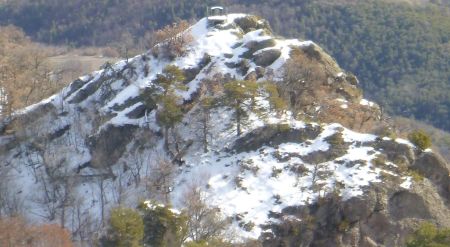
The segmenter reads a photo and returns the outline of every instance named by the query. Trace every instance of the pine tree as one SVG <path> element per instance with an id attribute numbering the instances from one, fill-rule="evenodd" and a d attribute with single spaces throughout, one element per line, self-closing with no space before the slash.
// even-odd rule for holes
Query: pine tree
<path id="1" fill-rule="evenodd" d="M 176 95 L 175 90 L 185 88 L 182 83 L 185 79 L 183 71 L 177 67 L 173 65 L 167 65 L 163 70 L 163 74 L 159 74 L 156 79 L 156 82 L 164 89 L 163 93 L 160 97 L 160 103 L 157 114 L 159 122 L 164 128 L 165 142 L 165 147 L 168 151 L 169 143 L 169 131 L 178 123 L 182 120 L 183 114 L 180 107 L 177 104 L 179 97 Z"/>
<path id="2" fill-rule="evenodd" d="M 236 122 L 237 136 L 240 136 L 242 132 L 241 127 L 243 120 L 248 117 L 247 112 L 248 110 L 252 110 L 255 104 L 255 98 L 258 92 L 258 85 L 255 81 L 245 80 L 238 80 L 229 82 L 224 85 L 225 91 L 225 101 L 234 111 L 234 115 Z"/>
<path id="3" fill-rule="evenodd" d="M 162 97 L 159 103 L 159 106 L 157 114 L 157 119 L 160 124 L 164 127 L 165 143 L 165 148 L 168 149 L 169 132 L 175 125 L 181 121 L 183 117 L 183 113 L 181 109 L 176 103 L 177 97 L 171 94 Z"/>
<path id="4" fill-rule="evenodd" d="M 177 97 L 175 93 L 176 90 L 184 90 L 185 86 L 182 84 L 185 79 L 184 72 L 176 66 L 172 65 L 167 65 L 163 70 L 161 74 L 157 74 L 156 78 L 152 82 L 149 86 L 145 88 L 141 91 L 140 96 L 146 106 L 150 108 L 154 108 L 163 96 L 172 96 Z"/>
<path id="5" fill-rule="evenodd" d="M 143 203 L 139 206 L 143 213 L 144 227 L 145 236 L 144 237 L 144 244 L 149 246 L 172 247 L 181 246 L 187 236 L 187 220 L 184 214 L 179 214 L 170 209 L 170 207 L 154 203 Z"/>
<path id="6" fill-rule="evenodd" d="M 210 111 L 214 104 L 214 98 L 209 96 L 206 96 L 201 99 L 200 98 L 199 107 L 198 117 L 199 125 L 200 123 L 199 129 L 201 133 L 201 137 L 200 137 L 202 141 L 204 153 L 208 152 L 209 141 L 208 140 L 210 136 Z"/>
<path id="7" fill-rule="evenodd" d="M 173 94 L 176 89 L 183 89 L 185 88 L 183 84 L 181 83 L 185 80 L 185 76 L 183 71 L 176 66 L 174 65 L 168 65 L 163 69 L 162 74 L 158 74 L 156 78 L 153 82 L 163 88 L 163 95 L 166 95 Z"/>
<path id="8" fill-rule="evenodd" d="M 139 213 L 132 209 L 119 207 L 111 210 L 111 214 L 109 222 L 109 229 L 107 238 L 103 242 L 103 246 L 130 247 L 136 247 L 140 246 L 144 236 L 144 226 L 143 221 Z"/>
<path id="9" fill-rule="evenodd" d="M 182 120 L 183 114 L 179 105 L 177 104 L 179 100 L 176 90 L 181 90 L 185 89 L 183 82 L 185 78 L 183 71 L 174 65 L 168 65 L 163 69 L 162 73 L 157 75 L 150 86 L 141 91 L 141 98 L 148 109 L 153 109 L 157 108 L 157 119 L 159 123 L 164 129 L 164 133 L 165 141 L 164 146 L 168 151 L 169 143 L 169 132 L 174 126 Z"/>
<path id="10" fill-rule="evenodd" d="M 269 81 L 263 83 L 265 92 L 267 93 L 267 99 L 269 102 L 270 111 L 275 111 L 278 115 L 287 109 L 287 104 L 286 102 L 280 95 L 278 86 L 273 82 Z"/>
<path id="11" fill-rule="evenodd" d="M 408 135 L 408 139 L 422 151 L 423 151 L 426 149 L 431 147 L 432 143 L 432 141 L 430 137 L 425 131 L 421 130 L 417 130 L 415 131 L 414 131 Z"/>

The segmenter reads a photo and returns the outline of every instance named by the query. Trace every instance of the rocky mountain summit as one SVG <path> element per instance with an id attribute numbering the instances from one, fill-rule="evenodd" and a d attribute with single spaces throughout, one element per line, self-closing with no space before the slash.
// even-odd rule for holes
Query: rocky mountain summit
<path id="1" fill-rule="evenodd" d="M 80 78 L 52 97 L 20 111 L 0 124 L 0 170 L 4 178 L 0 187 L 15 188 L 7 191 L 14 200 L 3 203 L 2 209 L 21 210 L 32 219 L 58 222 L 72 230 L 77 237 L 82 235 L 78 230 L 84 224 L 101 224 L 110 208 L 119 205 L 135 206 L 140 200 L 151 198 L 169 203 L 175 208 L 183 209 L 183 192 L 193 184 L 201 189 L 209 205 L 219 208 L 222 215 L 232 221 L 230 228 L 241 238 L 260 239 L 265 246 L 403 246 L 406 238 L 423 220 L 450 227 L 450 181 L 448 165 L 431 150 L 422 150 L 407 141 L 382 134 L 388 126 L 377 104 L 364 100 L 356 77 L 340 68 L 334 60 L 312 41 L 289 40 L 273 35 L 268 22 L 255 16 L 242 14 L 229 14 L 219 23 L 205 19 L 159 43 L 146 53 L 114 64 L 105 64 L 101 70 Z M 162 160 L 170 161 L 171 167 L 166 181 L 161 168 L 157 163 Z M 228 92 L 234 92 L 235 97 L 252 94 L 239 100 L 227 100 Z M 156 177 L 165 179 L 154 188 L 148 183 Z M 174 106 L 165 101 L 168 92 L 173 92 Z M 177 80 L 181 81 L 176 88 L 169 82 Z M 177 111 L 181 112 L 174 117 L 168 113 Z"/>

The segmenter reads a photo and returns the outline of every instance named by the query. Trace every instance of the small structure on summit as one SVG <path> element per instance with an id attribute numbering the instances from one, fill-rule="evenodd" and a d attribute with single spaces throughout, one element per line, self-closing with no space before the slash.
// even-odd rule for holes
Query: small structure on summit
<path id="1" fill-rule="evenodd" d="M 212 6 L 214 7 L 207 8 L 207 15 L 208 25 L 210 26 L 214 26 L 219 24 L 223 24 L 227 19 L 226 9 L 224 7 L 220 6 Z"/>

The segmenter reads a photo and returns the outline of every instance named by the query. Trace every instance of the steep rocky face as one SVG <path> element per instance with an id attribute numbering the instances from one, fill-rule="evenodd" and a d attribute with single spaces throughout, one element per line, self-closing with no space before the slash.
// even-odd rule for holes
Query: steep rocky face
<path id="1" fill-rule="evenodd" d="M 362 99 L 362 91 L 358 86 L 358 80 L 352 73 L 343 73 L 334 60 L 319 47 L 311 43 L 310 45 L 291 50 L 291 59 L 285 64 L 285 72 L 283 79 L 282 94 L 288 101 L 293 112 L 301 117 L 315 121 L 328 123 L 337 122 L 342 124 L 347 127 L 355 130 L 364 131 L 374 130 L 381 117 L 381 113 L 376 105 Z"/>
<path id="2" fill-rule="evenodd" d="M 411 187 L 407 189 L 395 186 L 396 181 L 393 177 L 384 179 L 382 183 L 371 184 L 362 196 L 345 200 L 338 194 L 330 194 L 321 198 L 316 202 L 310 205 L 283 208 L 282 213 L 273 215 L 274 218 L 282 220 L 282 224 L 269 225 L 265 226 L 272 231 L 263 235 L 265 246 L 404 246 L 407 237 L 422 221 L 431 221 L 440 226 L 448 226 L 450 222 L 448 217 L 449 209 L 448 194 L 442 194 L 449 180 L 448 169 L 441 170 L 447 165 L 433 153 L 416 153 L 408 166 L 413 171 L 420 172 L 424 177 L 412 182 Z M 424 164 L 423 159 L 427 159 L 426 165 L 428 173 L 417 170 L 417 163 Z M 442 172 L 441 179 L 441 186 L 434 185 L 436 177 L 430 174 Z"/>
<path id="3" fill-rule="evenodd" d="M 342 70 L 332 58 L 311 41 L 287 40 L 274 37 L 266 21 L 247 15 L 228 15 L 224 24 L 212 25 L 205 18 L 182 33 L 156 46 L 147 53 L 114 65 L 106 64 L 101 70 L 78 79 L 58 94 L 38 104 L 26 108 L 0 125 L 0 172 L 15 179 L 9 186 L 17 189 L 17 198 L 29 218 L 59 222 L 75 231 L 77 225 L 93 221 L 101 222 L 108 209 L 120 203 L 133 206 L 141 199 L 155 196 L 147 183 L 157 172 L 155 167 L 160 160 L 168 160 L 175 163 L 167 197 L 175 207 L 182 209 L 183 191 L 194 183 L 204 191 L 210 205 L 219 207 L 224 216 L 235 220 L 232 226 L 242 238 L 259 238 L 268 246 L 359 246 L 402 246 L 406 237 L 420 221 L 427 220 L 443 226 L 450 226 L 449 201 L 450 186 L 448 166 L 431 151 L 420 152 L 407 141 L 354 132 L 373 129 L 381 125 L 381 112 L 376 104 L 363 99 L 356 77 Z M 272 109 L 266 93 L 261 93 L 250 102 L 259 111 L 246 110 L 241 135 L 236 135 L 236 115 L 232 107 L 223 103 L 224 83 L 243 79 L 255 81 L 262 85 L 266 81 L 275 81 L 288 108 L 280 112 Z M 175 125 L 167 136 L 156 113 L 161 107 L 160 102 L 148 102 L 146 92 L 162 87 L 156 81 L 168 64 L 178 66 L 184 73 L 183 87 L 177 88 L 178 106 L 183 114 L 181 122 Z M 168 57 L 166 45 L 190 35 L 185 45 Z M 201 102 L 207 95 L 218 103 L 205 112 Z M 59 192 L 52 199 L 46 192 L 50 187 Z M 83 212 L 82 217 L 68 216 L 70 212 Z M 69 199 L 77 205 L 67 205 Z"/>

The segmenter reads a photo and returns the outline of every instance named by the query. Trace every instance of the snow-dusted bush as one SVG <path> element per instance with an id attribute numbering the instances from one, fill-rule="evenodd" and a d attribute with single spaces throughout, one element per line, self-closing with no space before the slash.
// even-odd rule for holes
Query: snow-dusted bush
<path id="1" fill-rule="evenodd" d="M 418 130 L 409 134 L 408 137 L 409 141 L 410 141 L 422 151 L 430 147 L 431 147 L 432 143 L 431 138 L 427 133 L 422 130 Z"/>

